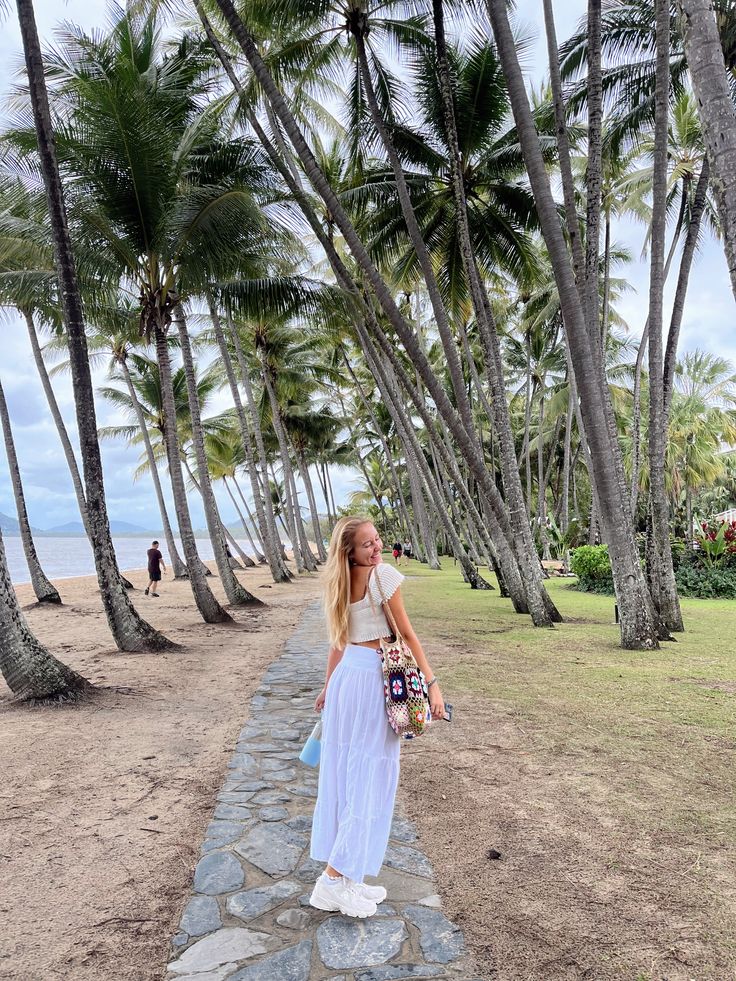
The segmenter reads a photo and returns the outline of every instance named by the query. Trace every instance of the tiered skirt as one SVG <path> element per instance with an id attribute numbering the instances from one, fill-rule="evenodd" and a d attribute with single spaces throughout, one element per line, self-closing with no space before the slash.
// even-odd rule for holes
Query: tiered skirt
<path id="1" fill-rule="evenodd" d="M 389 726 L 385 709 L 382 668 L 379 653 L 372 648 L 349 644 L 330 679 L 324 706 L 318 794 L 312 827 L 311 858 L 328 863 L 343 875 L 360 883 L 366 875 L 376 876 L 382 865 L 389 837 L 399 773 L 400 740 Z"/>

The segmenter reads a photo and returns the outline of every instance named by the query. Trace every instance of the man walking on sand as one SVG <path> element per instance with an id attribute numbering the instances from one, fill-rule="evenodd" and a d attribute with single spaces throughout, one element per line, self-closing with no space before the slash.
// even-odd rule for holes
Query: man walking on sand
<path id="1" fill-rule="evenodd" d="M 162 570 L 166 571 L 165 561 L 159 547 L 159 541 L 153 540 L 151 548 L 147 551 L 149 582 L 145 590 L 145 595 L 150 595 L 157 598 L 160 594 L 156 591 L 162 578 Z"/>

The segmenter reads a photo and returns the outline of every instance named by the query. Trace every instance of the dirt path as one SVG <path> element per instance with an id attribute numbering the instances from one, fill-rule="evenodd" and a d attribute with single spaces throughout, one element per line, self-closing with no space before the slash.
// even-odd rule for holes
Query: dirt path
<path id="1" fill-rule="evenodd" d="M 305 604 L 319 595 L 317 578 L 306 578 L 287 586 L 270 585 L 267 571 L 251 570 L 243 575 L 244 585 L 269 604 L 263 611 L 235 611 L 236 626 L 208 626 L 198 617 L 188 584 L 165 582 L 160 600 L 146 599 L 139 590 L 145 585 L 146 572 L 126 573 L 138 588 L 132 598 L 154 625 L 183 646 L 180 651 L 158 656 L 119 654 L 111 644 L 94 579 L 76 579 L 58 583 L 65 607 L 27 610 L 34 631 L 61 658 L 102 688 L 95 698 L 77 707 L 31 709 L 12 705 L 0 680 L 0 922 L 0 978 L 16 981 L 144 981 L 163 977 L 171 933 L 175 930 L 190 883 L 200 841 L 249 701 L 264 669 L 293 628 Z M 32 601 L 31 587 L 19 587 L 21 603 Z"/>

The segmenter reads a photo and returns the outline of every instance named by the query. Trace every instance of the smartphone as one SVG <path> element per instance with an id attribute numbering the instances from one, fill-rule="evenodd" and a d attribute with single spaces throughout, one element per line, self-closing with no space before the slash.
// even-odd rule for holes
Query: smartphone
<path id="1" fill-rule="evenodd" d="M 444 703 L 444 707 L 445 711 L 444 720 L 450 722 L 452 721 L 453 709 L 452 704 L 448 703 Z"/>

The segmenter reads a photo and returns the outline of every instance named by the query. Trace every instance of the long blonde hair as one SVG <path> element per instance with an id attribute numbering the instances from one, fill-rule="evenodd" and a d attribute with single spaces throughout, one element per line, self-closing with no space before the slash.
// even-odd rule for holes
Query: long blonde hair
<path id="1" fill-rule="evenodd" d="M 370 518 L 363 516 L 347 516 L 339 519 L 332 533 L 324 575 L 324 605 L 330 644 L 337 649 L 343 649 L 348 642 L 348 618 L 351 588 L 350 557 L 357 531 L 363 525 L 372 523 Z"/>

